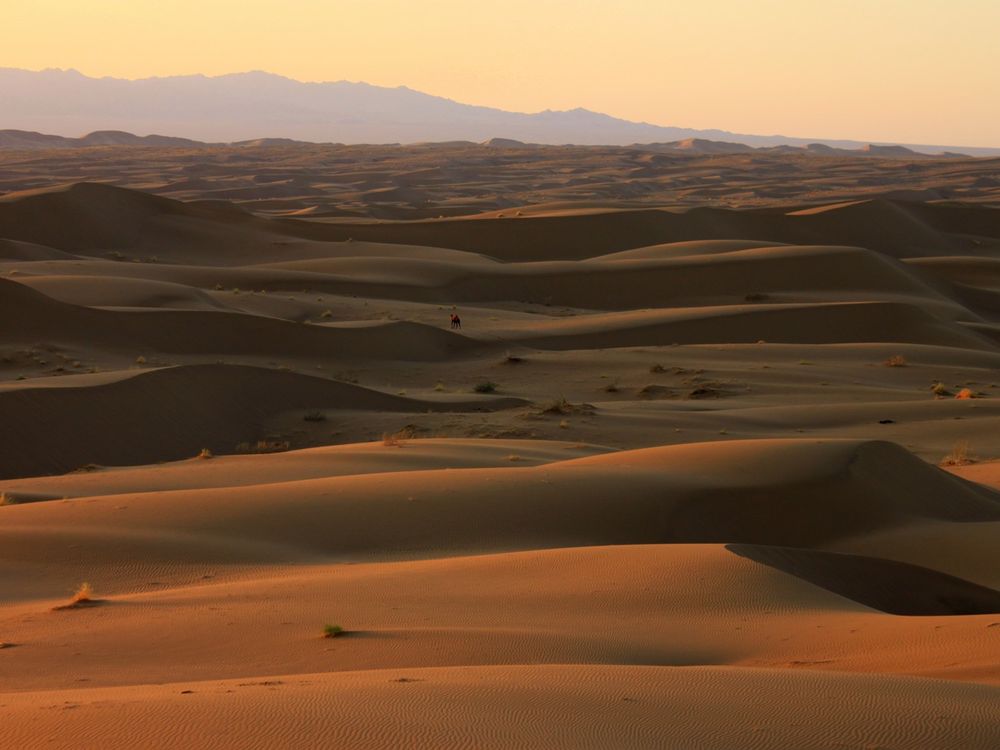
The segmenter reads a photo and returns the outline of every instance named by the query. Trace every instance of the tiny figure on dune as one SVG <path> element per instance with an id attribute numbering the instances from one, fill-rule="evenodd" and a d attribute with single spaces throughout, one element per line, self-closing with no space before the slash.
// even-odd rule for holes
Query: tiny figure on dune
<path id="1" fill-rule="evenodd" d="M 461 318 L 455 313 L 450 314 L 451 328 L 453 329 L 461 329 Z"/>

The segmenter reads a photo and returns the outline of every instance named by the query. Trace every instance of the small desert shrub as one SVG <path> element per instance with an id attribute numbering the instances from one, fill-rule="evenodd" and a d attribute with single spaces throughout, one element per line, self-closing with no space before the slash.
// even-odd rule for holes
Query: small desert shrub
<path id="1" fill-rule="evenodd" d="M 564 419 L 559 422 L 559 427 L 562 429 L 568 429 L 570 426 L 570 422 Z"/>
<path id="2" fill-rule="evenodd" d="M 87 582 L 83 582 L 76 590 L 72 599 L 72 603 L 78 603 L 89 602 L 93 600 L 93 594 L 94 594 L 92 586 Z"/>
<path id="3" fill-rule="evenodd" d="M 933 394 L 938 397 L 943 397 L 952 395 L 948 389 L 942 382 L 936 382 L 932 384 L 930 389 Z"/>
<path id="4" fill-rule="evenodd" d="M 146 364 L 147 360 L 144 356 L 141 355 L 136 358 L 135 363 L 140 365 L 145 364 Z"/>
<path id="5" fill-rule="evenodd" d="M 485 381 L 475 385 L 473 389 L 475 393 L 492 393 L 496 391 L 499 385 L 491 381 Z"/>
<path id="6" fill-rule="evenodd" d="M 609 393 L 617 393 L 619 390 L 618 381 L 615 379 L 603 387 L 603 391 Z"/>
<path id="7" fill-rule="evenodd" d="M 210 459 L 214 457 L 214 455 L 211 450 L 207 448 L 203 448 L 198 455 L 198 459 Z"/>
<path id="8" fill-rule="evenodd" d="M 955 396 L 956 399 L 964 400 L 978 398 L 977 394 L 969 388 L 962 388 Z"/>
<path id="9" fill-rule="evenodd" d="M 326 420 L 325 414 L 321 412 L 315 411 L 313 412 L 309 412 L 304 415 L 303 420 L 309 422 L 322 422 Z"/>
<path id="10" fill-rule="evenodd" d="M 442 392 L 445 390 L 445 386 L 443 382 L 439 381 L 434 385 L 434 390 L 437 392 Z"/>
<path id="11" fill-rule="evenodd" d="M 332 624 L 326 624 L 323 629 L 324 638 L 335 638 L 343 635 L 345 631 L 340 625 Z"/>
<path id="12" fill-rule="evenodd" d="M 568 414 L 572 412 L 573 408 L 564 396 L 544 404 L 541 409 L 541 412 L 545 414 Z"/>
<path id="13" fill-rule="evenodd" d="M 521 357 L 508 352 L 503 360 L 503 364 L 511 365 L 520 364 L 526 361 Z"/>
<path id="14" fill-rule="evenodd" d="M 513 462 L 517 462 L 522 460 L 520 456 L 516 454 L 512 454 L 507 457 L 508 461 Z"/>
<path id="15" fill-rule="evenodd" d="M 969 445 L 968 441 L 960 441 L 955 443 L 950 453 L 942 459 L 940 466 L 961 466 L 975 463 L 977 459 L 969 453 Z"/>
<path id="16" fill-rule="evenodd" d="M 653 365 L 648 369 L 651 374 L 660 374 L 666 372 L 666 369 L 662 365 L 657 363 Z"/>
<path id="17" fill-rule="evenodd" d="M 327 309 L 322 312 L 320 317 L 324 319 L 328 319 L 333 317 L 333 314 L 331 310 Z"/>
<path id="18" fill-rule="evenodd" d="M 905 358 L 901 355 L 893 355 L 886 359 L 883 363 L 884 366 L 889 367 L 903 367 L 907 366 L 907 362 Z"/>
<path id="19" fill-rule="evenodd" d="M 0 507 L 17 504 L 15 499 L 11 496 L 4 492 L 0 492 Z"/>

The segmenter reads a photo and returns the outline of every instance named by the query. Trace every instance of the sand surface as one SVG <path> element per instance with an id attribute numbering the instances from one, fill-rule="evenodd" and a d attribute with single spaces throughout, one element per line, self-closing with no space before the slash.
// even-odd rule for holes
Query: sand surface
<path id="1" fill-rule="evenodd" d="M 0 575 L 0 748 L 471 748 L 996 748 L 1000 743 L 1000 233 L 995 160 L 900 160 L 665 154 L 614 149 L 491 149 L 457 146 L 128 149 L 0 153 Z M 90 600 L 72 603 L 83 581 Z"/>

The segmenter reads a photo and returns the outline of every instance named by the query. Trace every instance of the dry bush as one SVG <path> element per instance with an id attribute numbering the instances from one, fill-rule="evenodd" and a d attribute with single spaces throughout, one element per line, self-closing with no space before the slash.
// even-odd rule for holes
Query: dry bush
<path id="1" fill-rule="evenodd" d="M 328 624 L 323 627 L 324 638 L 334 638 L 342 636 L 346 632 L 340 625 L 332 624 Z"/>
<path id="2" fill-rule="evenodd" d="M 83 582 L 77 589 L 74 594 L 69 603 L 63 605 L 59 605 L 53 608 L 55 610 L 62 610 L 77 609 L 96 605 L 101 602 L 94 598 L 94 592 L 92 586 L 87 582 Z"/>
<path id="3" fill-rule="evenodd" d="M 901 355 L 894 355 L 887 358 L 883 363 L 884 366 L 889 367 L 904 367 L 908 364 L 905 358 Z"/>
<path id="4" fill-rule="evenodd" d="M 573 405 L 569 403 L 565 397 L 561 397 L 548 402 L 541 407 L 540 412 L 544 414 L 570 414 L 573 410 Z"/>
<path id="5" fill-rule="evenodd" d="M 16 504 L 16 500 L 11 496 L 4 492 L 0 492 L 0 507 L 5 506 L 12 505 Z"/>
<path id="6" fill-rule="evenodd" d="M 491 381 L 486 381 L 477 384 L 473 387 L 474 392 L 486 394 L 493 393 L 497 390 L 498 386 L 497 384 Z"/>
<path id="7" fill-rule="evenodd" d="M 937 397 L 943 397 L 953 395 L 944 384 L 940 382 L 936 382 L 932 384 L 930 389 L 933 394 Z"/>
<path id="8" fill-rule="evenodd" d="M 975 392 L 968 388 L 962 388 L 959 392 L 955 394 L 955 398 L 961 400 L 974 399 L 979 397 Z"/>
<path id="9" fill-rule="evenodd" d="M 649 369 L 650 374 L 658 374 L 666 372 L 666 368 L 665 368 L 660 364 L 653 364 Z"/>
<path id="10" fill-rule="evenodd" d="M 72 599 L 72 603 L 77 604 L 89 602 L 93 601 L 93 587 L 87 582 L 83 582 L 76 590 Z"/>
<path id="11" fill-rule="evenodd" d="M 512 454 L 507 457 L 507 461 L 513 462 L 517 462 L 522 460 L 521 456 L 520 456 L 516 454 Z"/>
<path id="12" fill-rule="evenodd" d="M 503 361 L 502 364 L 512 365 L 524 363 L 525 359 L 521 357 L 513 354 L 509 352 L 507 352 Z"/>
<path id="13" fill-rule="evenodd" d="M 198 459 L 210 459 L 214 457 L 214 455 L 211 450 L 207 448 L 203 448 L 198 455 Z"/>
<path id="14" fill-rule="evenodd" d="M 978 459 L 969 453 L 969 445 L 968 441 L 960 441 L 955 443 L 950 453 L 942 459 L 940 466 L 963 466 L 975 463 Z"/>
<path id="15" fill-rule="evenodd" d="M 617 379 L 615 379 L 603 386 L 603 391 L 609 393 L 615 393 L 619 392 L 619 385 Z"/>

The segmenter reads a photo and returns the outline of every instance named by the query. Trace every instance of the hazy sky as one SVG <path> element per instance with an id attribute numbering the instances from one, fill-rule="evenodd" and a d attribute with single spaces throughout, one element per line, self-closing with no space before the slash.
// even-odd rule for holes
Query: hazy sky
<path id="1" fill-rule="evenodd" d="M 535 0 L 506 0 L 500 3 L 455 0 L 0 0 L 0 66 L 24 68 L 73 67 L 88 75 L 132 78 L 198 73 L 209 75 L 262 69 L 307 81 L 349 80 L 389 86 L 402 85 L 465 102 L 521 111 L 582 107 L 656 124 L 703 128 L 716 127 L 738 132 L 957 145 L 1000 146 L 1000 0 Z"/>

